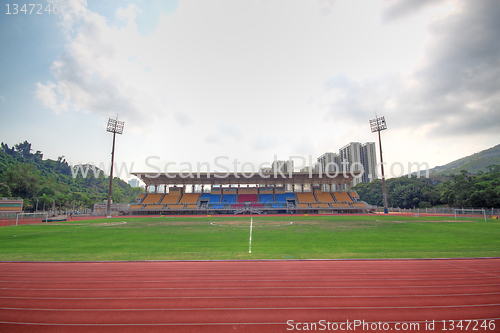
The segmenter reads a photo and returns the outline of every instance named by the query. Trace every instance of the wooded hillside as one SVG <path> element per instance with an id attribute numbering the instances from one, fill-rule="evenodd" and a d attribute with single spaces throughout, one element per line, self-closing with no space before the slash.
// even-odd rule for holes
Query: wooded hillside
<path id="1" fill-rule="evenodd" d="M 57 160 L 44 159 L 41 151 L 32 152 L 31 143 L 26 141 L 10 147 L 2 142 L 0 150 L 0 197 L 15 197 L 23 199 L 25 212 L 34 210 L 38 197 L 38 208 L 42 210 L 43 204 L 47 208 L 52 206 L 54 200 L 57 207 L 72 209 L 74 204 L 75 209 L 86 208 L 92 208 L 94 203 L 101 202 L 107 198 L 109 183 L 109 178 L 101 171 L 97 177 L 90 171 L 85 179 L 79 172 L 75 179 L 72 174 L 72 168 L 61 155 Z M 113 202 L 126 203 L 132 202 L 142 190 L 138 188 L 134 188 L 115 176 L 113 183 L 112 198 Z"/>

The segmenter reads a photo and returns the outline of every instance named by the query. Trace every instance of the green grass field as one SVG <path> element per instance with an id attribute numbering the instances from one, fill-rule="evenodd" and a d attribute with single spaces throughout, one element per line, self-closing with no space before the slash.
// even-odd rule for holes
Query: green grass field
<path id="1" fill-rule="evenodd" d="M 120 218 L 4 227 L 0 228 L 0 261 L 81 261 L 136 260 L 218 260 L 241 259 L 322 259 L 345 258 L 433 258 L 456 257 L 500 257 L 500 220 L 468 219 L 455 222 L 453 217 L 415 217 L 393 216 L 344 216 L 283 216 L 277 217 L 253 216 L 251 252 L 249 254 L 250 216 L 188 218 L 190 217 Z"/>

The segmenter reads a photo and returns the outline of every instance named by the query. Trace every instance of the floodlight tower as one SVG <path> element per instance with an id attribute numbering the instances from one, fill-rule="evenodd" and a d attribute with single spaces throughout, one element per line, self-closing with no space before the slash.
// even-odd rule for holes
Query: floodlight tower
<path id="1" fill-rule="evenodd" d="M 110 177 L 108 194 L 107 207 L 106 214 L 108 218 L 111 217 L 111 201 L 112 187 L 113 175 L 114 161 L 115 139 L 116 134 L 123 134 L 124 122 L 118 121 L 118 117 L 117 119 L 112 119 L 110 118 L 107 125 L 107 132 L 113 133 L 113 141 L 111 157 L 111 164 Z"/>
<path id="2" fill-rule="evenodd" d="M 381 135 L 380 132 L 387 129 L 386 120 L 385 122 L 385 117 L 378 117 L 375 119 L 370 120 L 370 124 L 372 133 L 374 132 L 378 132 L 379 142 L 380 157 L 381 167 L 382 185 L 383 191 L 384 209 L 384 213 L 388 215 L 388 210 L 387 197 L 385 183 L 384 169 L 382 151 L 381 139 Z"/>

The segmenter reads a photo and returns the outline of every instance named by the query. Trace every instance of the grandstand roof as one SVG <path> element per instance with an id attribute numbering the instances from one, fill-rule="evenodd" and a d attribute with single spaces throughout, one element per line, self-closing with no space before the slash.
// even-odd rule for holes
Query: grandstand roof
<path id="1" fill-rule="evenodd" d="M 334 175 L 328 176 L 324 174 L 304 172 L 295 172 L 290 175 L 287 173 L 282 174 L 278 173 L 256 173 L 252 175 L 249 173 L 233 172 L 229 173 L 225 172 L 209 173 L 167 173 L 134 173 L 132 174 L 141 179 L 147 186 L 164 185 L 170 186 L 189 185 L 236 185 L 257 184 L 260 186 L 273 186 L 283 184 L 347 184 L 351 183 L 354 177 L 360 173 L 359 171 L 354 171 L 354 176 L 349 172 L 344 174 L 340 173 L 334 177 Z"/>

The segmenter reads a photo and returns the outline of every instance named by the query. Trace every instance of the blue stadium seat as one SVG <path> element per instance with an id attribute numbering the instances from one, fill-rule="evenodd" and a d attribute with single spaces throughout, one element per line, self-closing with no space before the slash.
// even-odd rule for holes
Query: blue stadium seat
<path id="1" fill-rule="evenodd" d="M 212 204 L 220 203 L 221 194 L 220 196 L 220 194 L 214 195 L 216 194 L 210 194 L 210 199 L 209 203 Z"/>
<path id="2" fill-rule="evenodd" d="M 212 209 L 224 209 L 224 205 L 218 204 L 213 204 L 215 205 L 211 205 Z"/>
<path id="3" fill-rule="evenodd" d="M 264 204 L 267 203 L 273 203 L 274 201 L 273 195 L 271 194 L 260 194 L 260 203 Z"/>
<path id="4" fill-rule="evenodd" d="M 236 195 L 234 194 L 224 194 L 222 199 L 222 203 L 227 204 L 232 204 L 236 202 Z"/>

